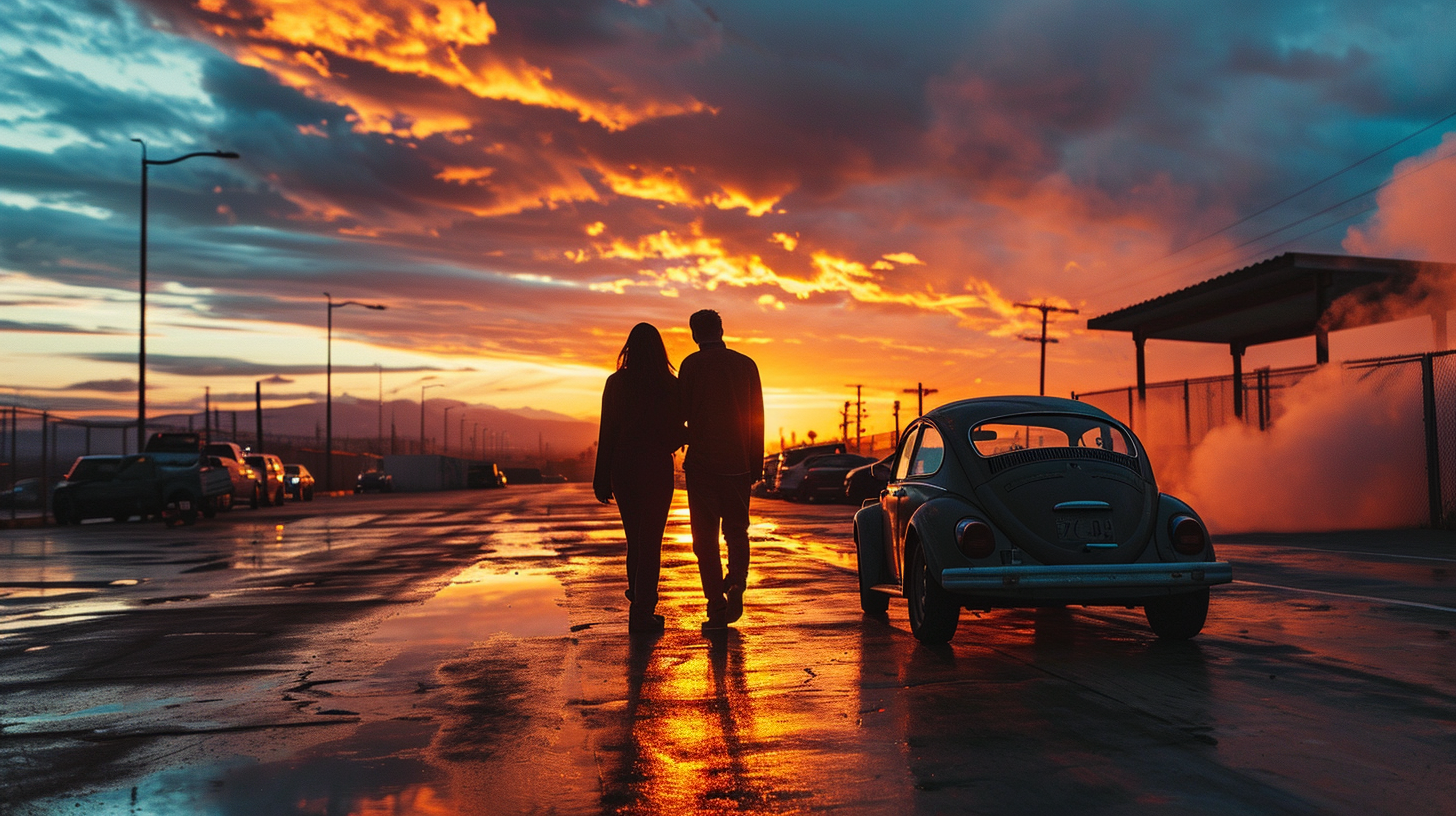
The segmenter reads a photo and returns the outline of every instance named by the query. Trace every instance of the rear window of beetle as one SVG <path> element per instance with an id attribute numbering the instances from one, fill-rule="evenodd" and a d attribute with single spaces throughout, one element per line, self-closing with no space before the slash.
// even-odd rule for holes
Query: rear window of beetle
<path id="1" fill-rule="evenodd" d="M 1029 449 L 1080 448 L 1099 450 L 1131 457 L 1136 456 L 1136 447 L 1129 435 L 1118 426 L 1095 417 L 1076 415 L 1024 415 L 994 419 L 974 426 L 969 433 L 970 442 L 977 453 L 984 457 L 992 457 Z"/>

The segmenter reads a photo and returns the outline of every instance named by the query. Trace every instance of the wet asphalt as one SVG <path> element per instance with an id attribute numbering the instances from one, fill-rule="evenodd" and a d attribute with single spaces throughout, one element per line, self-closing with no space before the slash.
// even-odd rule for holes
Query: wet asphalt
<path id="1" fill-rule="evenodd" d="M 927 649 L 909 635 L 902 601 L 884 618 L 863 617 L 858 608 L 847 508 L 754 500 L 753 563 L 744 619 L 731 630 L 706 636 L 682 493 L 677 495 L 664 549 L 662 636 L 628 636 L 621 529 L 614 510 L 595 504 L 586 485 L 555 485 L 494 491 L 336 498 L 231 514 L 174 531 L 135 522 L 0 531 L 0 812 L 20 814 L 968 813 L 1011 814 L 1456 813 L 1456 534 L 1426 531 L 1220 537 L 1219 556 L 1235 563 L 1235 585 L 1216 588 L 1208 627 L 1191 643 L 1158 642 L 1137 610 L 1091 609 L 966 612 L 950 646 Z"/>

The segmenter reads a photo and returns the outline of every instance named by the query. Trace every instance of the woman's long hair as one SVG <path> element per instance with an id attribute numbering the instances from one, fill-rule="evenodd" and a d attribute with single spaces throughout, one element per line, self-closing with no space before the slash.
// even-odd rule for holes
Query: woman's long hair
<path id="1" fill-rule="evenodd" d="M 626 342 L 619 353 L 617 360 L 617 370 L 628 372 L 631 376 L 647 379 L 665 379 L 673 376 L 675 369 L 670 362 L 660 333 L 653 325 L 643 322 L 637 324 L 631 329 Z"/>

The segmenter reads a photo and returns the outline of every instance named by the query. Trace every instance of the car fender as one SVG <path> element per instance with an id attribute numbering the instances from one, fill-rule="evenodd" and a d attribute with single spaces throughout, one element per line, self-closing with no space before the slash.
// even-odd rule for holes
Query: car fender
<path id="1" fill-rule="evenodd" d="M 877 504 L 864 507 L 855 513 L 853 523 L 858 569 L 866 574 L 871 585 L 890 582 L 886 567 L 888 557 L 884 539 L 885 520 L 883 509 Z"/>
<path id="2" fill-rule="evenodd" d="M 1174 496 L 1160 492 L 1158 500 L 1158 511 L 1154 534 L 1158 558 L 1165 562 L 1211 562 L 1216 560 L 1211 532 L 1207 524 L 1191 506 Z M 1171 538 L 1170 521 L 1177 515 L 1189 515 L 1202 525 L 1209 541 L 1200 555 L 1183 555 L 1174 549 Z"/>
<path id="3" fill-rule="evenodd" d="M 927 565 L 936 577 L 947 567 L 974 565 L 958 549 L 955 539 L 956 526 L 961 519 L 972 516 L 990 520 L 984 510 L 962 497 L 951 494 L 936 498 L 922 504 L 910 518 L 907 539 L 912 531 L 917 542 L 924 552 Z M 1006 545 L 1004 536 L 996 529 L 998 549 Z M 908 560 L 911 554 L 908 546 L 906 552 L 907 566 L 901 575 L 908 574 Z"/>

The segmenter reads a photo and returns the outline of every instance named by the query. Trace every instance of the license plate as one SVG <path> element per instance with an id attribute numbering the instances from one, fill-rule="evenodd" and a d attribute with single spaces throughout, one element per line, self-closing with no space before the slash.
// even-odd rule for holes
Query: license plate
<path id="1" fill-rule="evenodd" d="M 185 511 L 191 509 L 191 502 L 187 500 L 183 500 L 178 502 L 178 508 Z"/>
<path id="2" fill-rule="evenodd" d="M 1082 512 L 1056 514 L 1057 537 L 1059 542 L 1078 544 L 1115 542 L 1115 536 L 1111 512 Z"/>

